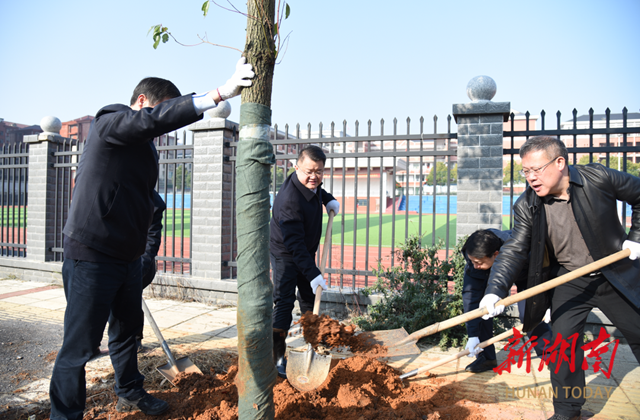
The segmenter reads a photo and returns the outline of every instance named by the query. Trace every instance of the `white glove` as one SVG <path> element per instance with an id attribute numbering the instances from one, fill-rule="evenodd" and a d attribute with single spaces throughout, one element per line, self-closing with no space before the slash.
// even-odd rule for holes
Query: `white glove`
<path id="1" fill-rule="evenodd" d="M 340 205 L 338 201 L 334 199 L 325 205 L 327 213 L 328 214 L 330 214 L 330 211 L 333 210 L 336 216 L 338 213 L 339 215 Z"/>
<path id="2" fill-rule="evenodd" d="M 252 65 L 247 63 L 245 57 L 241 57 L 236 66 L 236 70 L 232 77 L 222 86 L 217 89 L 218 94 L 221 100 L 229 99 L 239 95 L 242 87 L 249 87 L 252 83 L 250 79 L 256 75 L 252 70 Z"/>
<path id="3" fill-rule="evenodd" d="M 483 351 L 485 349 L 477 347 L 480 343 L 480 341 L 478 337 L 469 337 L 465 349 L 470 351 L 469 352 L 468 357 L 476 357 L 479 353 Z"/>
<path id="4" fill-rule="evenodd" d="M 634 260 L 640 257 L 640 243 L 628 240 L 625 240 L 622 245 L 622 249 L 629 249 L 631 252 L 629 256 L 629 259 Z"/>
<path id="5" fill-rule="evenodd" d="M 504 305 L 499 305 L 494 308 L 494 306 L 497 302 L 501 300 L 501 298 L 494 294 L 486 294 L 479 303 L 479 307 L 481 308 L 485 307 L 489 314 L 482 316 L 482 319 L 487 320 L 500 314 L 504 311 L 505 307 Z"/>
<path id="6" fill-rule="evenodd" d="M 551 319 L 551 317 L 550 308 L 546 310 L 544 317 L 544 319 L 543 319 L 545 323 L 550 323 Z"/>
<path id="7" fill-rule="evenodd" d="M 323 290 L 327 290 L 327 287 L 326 282 L 322 275 L 318 275 L 317 277 L 313 279 L 310 283 L 314 295 L 316 294 L 316 290 L 318 286 L 322 286 Z"/>

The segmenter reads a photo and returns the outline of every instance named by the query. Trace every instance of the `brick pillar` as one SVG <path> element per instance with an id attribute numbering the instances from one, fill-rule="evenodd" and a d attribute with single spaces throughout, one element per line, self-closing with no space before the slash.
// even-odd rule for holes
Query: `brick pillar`
<path id="1" fill-rule="evenodd" d="M 23 141 L 29 144 L 28 202 L 27 255 L 27 259 L 39 262 L 53 261 L 53 253 L 51 249 L 55 243 L 54 231 L 55 197 L 55 182 L 54 153 L 57 149 L 59 143 L 63 142 L 64 138 L 59 135 L 61 124 L 60 119 L 53 117 L 44 117 L 40 123 L 44 132 L 37 135 L 25 136 Z"/>
<path id="2" fill-rule="evenodd" d="M 235 272 L 234 268 L 226 266 L 223 262 L 231 260 L 232 243 L 231 236 L 232 205 L 234 200 L 234 192 L 232 188 L 232 173 L 234 166 L 232 162 L 225 162 L 225 156 L 231 155 L 232 149 L 224 147 L 224 143 L 233 141 L 233 129 L 237 130 L 238 124 L 223 118 L 214 118 L 194 124 L 188 128 L 194 132 L 192 207 L 191 211 L 192 253 L 192 276 L 208 280 L 222 280 L 232 278 Z"/>
<path id="3" fill-rule="evenodd" d="M 458 144 L 457 155 L 458 161 L 457 238 L 468 235 L 479 229 L 493 228 L 501 229 L 502 225 L 503 136 L 503 122 L 507 122 L 510 111 L 510 102 L 491 102 L 496 92 L 496 83 L 488 76 L 478 76 L 470 81 L 467 87 L 467 93 L 472 102 L 465 104 L 453 104 L 453 114 L 458 125 Z"/>

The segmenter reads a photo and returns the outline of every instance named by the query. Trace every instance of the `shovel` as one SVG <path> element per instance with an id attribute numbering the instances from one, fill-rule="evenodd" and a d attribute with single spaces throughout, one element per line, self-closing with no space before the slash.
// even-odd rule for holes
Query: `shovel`
<path id="1" fill-rule="evenodd" d="M 168 359 L 168 363 L 157 367 L 157 370 L 167 379 L 173 384 L 176 377 L 181 372 L 203 374 L 200 370 L 187 356 L 176 360 L 170 350 L 148 308 L 143 298 L 142 300 L 142 308 L 145 315 L 152 327 L 157 338 L 161 343 L 162 348 Z"/>
<path id="2" fill-rule="evenodd" d="M 563 275 L 554 279 L 533 287 L 501 300 L 494 305 L 501 305 L 508 306 L 554 288 L 582 276 L 587 275 L 615 262 L 627 257 L 630 255 L 630 249 L 625 249 L 589 264 L 581 268 Z M 406 345 L 413 343 L 414 344 L 422 338 L 480 317 L 488 313 L 486 309 L 483 307 L 477 309 L 441 322 L 433 324 L 404 337 L 395 343 L 381 340 L 388 348 L 388 355 L 403 354 Z M 370 334 L 375 338 L 378 332 L 375 331 Z"/>
<path id="3" fill-rule="evenodd" d="M 458 359 L 469 354 L 469 350 L 466 349 L 458 353 L 428 365 L 413 370 L 400 376 L 401 380 L 412 377 L 435 368 L 442 365 Z M 510 329 L 494 337 L 479 344 L 477 347 L 484 348 L 503 340 L 514 334 L 513 329 Z M 515 328 L 515 329 L 521 332 L 523 327 L 522 325 Z"/>
<path id="4" fill-rule="evenodd" d="M 328 375 L 332 359 L 331 355 L 321 355 L 316 353 L 313 349 L 311 344 L 308 344 L 308 349 L 302 352 L 290 351 L 288 357 L 286 371 L 288 382 L 303 393 L 317 388 L 324 382 Z M 335 214 L 334 211 L 330 211 L 328 222 L 325 234 L 325 240 L 321 260 L 321 274 L 324 275 L 328 253 L 331 246 L 331 238 L 333 218 Z M 315 293 L 315 297 L 313 309 L 313 314 L 318 315 L 321 301 L 321 297 L 323 289 L 322 286 L 318 286 Z"/>

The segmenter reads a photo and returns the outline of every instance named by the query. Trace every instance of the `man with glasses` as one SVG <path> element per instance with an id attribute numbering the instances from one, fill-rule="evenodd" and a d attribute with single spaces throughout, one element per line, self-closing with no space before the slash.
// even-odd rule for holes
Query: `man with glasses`
<path id="1" fill-rule="evenodd" d="M 584 329 L 588 315 L 592 308 L 598 307 L 625 336 L 636 358 L 640 363 L 640 259 L 640 178 L 596 164 L 568 166 L 568 151 L 561 141 L 555 137 L 539 136 L 528 139 L 520 150 L 523 169 L 521 173 L 526 178 L 529 185 L 513 206 L 515 222 L 511 237 L 503 246 L 493 265 L 484 297 L 480 303 L 489 313 L 482 318 L 488 319 L 503 312 L 504 306 L 493 306 L 501 299 L 507 296 L 522 267 L 529 262 L 527 286 L 532 287 L 624 249 L 631 249 L 629 259 L 622 260 L 560 286 L 546 293 L 527 299 L 524 320 L 524 330 L 529 331 L 542 320 L 547 309 L 551 308 L 552 333 L 555 340 L 565 340 L 577 333 L 575 356 L 567 349 L 549 364 L 554 392 L 554 420 L 578 419 L 585 400 L 584 393 L 573 393 L 574 388 L 585 389 L 585 375 L 582 365 L 584 354 L 582 350 Z M 617 216 L 617 200 L 629 203 L 632 208 L 632 225 L 628 234 Z M 574 360 L 572 373 L 572 364 L 566 360 Z"/>
<path id="2" fill-rule="evenodd" d="M 332 209 L 338 215 L 340 205 L 332 195 L 321 188 L 326 156 L 322 149 L 316 146 L 308 146 L 299 153 L 294 172 L 286 178 L 274 200 L 272 216 L 270 223 L 270 256 L 274 286 L 273 293 L 274 306 L 273 315 L 273 356 L 279 376 L 286 378 L 285 340 L 292 321 L 292 313 L 298 289 L 297 297 L 302 314 L 313 310 L 314 295 L 319 285 L 326 291 L 326 283 L 314 261 L 321 237 L 323 211 L 321 207 L 324 203 L 328 214 Z"/>

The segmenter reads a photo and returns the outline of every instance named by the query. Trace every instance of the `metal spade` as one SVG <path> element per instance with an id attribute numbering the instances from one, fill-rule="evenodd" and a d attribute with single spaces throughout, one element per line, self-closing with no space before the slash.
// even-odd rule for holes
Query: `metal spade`
<path id="1" fill-rule="evenodd" d="M 308 344 L 307 350 L 302 352 L 290 351 L 288 357 L 286 370 L 288 382 L 303 393 L 317 388 L 324 382 L 328 375 L 332 359 L 330 355 L 320 355 L 314 351 L 311 344 Z M 325 234 L 325 238 L 321 260 L 321 274 L 324 275 L 328 253 L 331 246 L 331 235 L 333 219 L 335 214 L 332 210 L 329 215 L 329 218 Z M 320 285 L 316 290 L 313 310 L 313 314 L 318 315 L 320 306 L 322 292 L 323 288 Z"/>
<path id="2" fill-rule="evenodd" d="M 189 373 L 197 373 L 203 375 L 200 370 L 187 356 L 176 360 L 172 354 L 148 308 L 143 298 L 142 300 L 142 308 L 145 315 L 152 327 L 157 338 L 161 343 L 162 348 L 168 359 L 168 363 L 157 367 L 157 370 L 167 379 L 173 384 L 173 382 L 178 374 L 182 372 Z"/>

